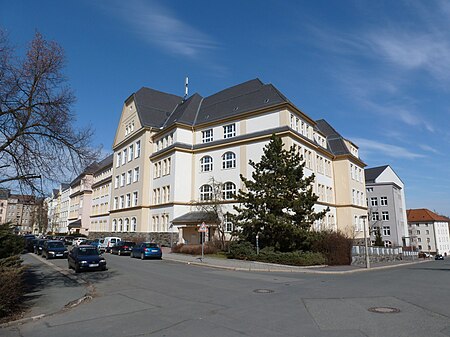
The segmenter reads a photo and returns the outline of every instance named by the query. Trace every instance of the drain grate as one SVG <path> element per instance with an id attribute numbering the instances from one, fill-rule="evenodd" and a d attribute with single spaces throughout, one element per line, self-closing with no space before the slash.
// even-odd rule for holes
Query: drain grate
<path id="1" fill-rule="evenodd" d="M 268 293 L 272 293 L 275 291 L 268 289 L 257 289 L 253 290 L 253 292 L 258 293 L 264 293 L 264 294 Z"/>
<path id="2" fill-rule="evenodd" d="M 373 308 L 369 308 L 368 311 L 376 313 L 385 314 L 395 313 L 399 313 L 401 311 L 397 308 L 389 307 L 371 307 Z"/>

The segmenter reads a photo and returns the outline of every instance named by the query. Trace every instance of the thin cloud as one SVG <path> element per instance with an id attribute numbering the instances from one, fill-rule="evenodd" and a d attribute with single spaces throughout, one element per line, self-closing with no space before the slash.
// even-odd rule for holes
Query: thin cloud
<path id="1" fill-rule="evenodd" d="M 211 37 L 179 19 L 172 13 L 168 9 L 153 1 L 148 1 L 136 0 L 134 1 L 116 1 L 108 4 L 104 9 L 112 12 L 131 27 L 135 33 L 148 43 L 159 47 L 169 53 L 194 59 L 205 57 L 207 52 L 218 48 L 218 45 Z"/>
<path id="2" fill-rule="evenodd" d="M 359 147 L 360 151 L 370 153 L 383 154 L 389 157 L 396 158 L 412 159 L 423 158 L 427 156 L 421 154 L 412 152 L 405 148 L 396 145 L 388 144 L 367 139 L 361 138 L 351 138 Z"/>
<path id="3" fill-rule="evenodd" d="M 423 144 L 419 144 L 419 147 L 425 151 L 430 152 L 434 154 L 440 154 L 440 152 L 434 148 L 430 146 Z"/>

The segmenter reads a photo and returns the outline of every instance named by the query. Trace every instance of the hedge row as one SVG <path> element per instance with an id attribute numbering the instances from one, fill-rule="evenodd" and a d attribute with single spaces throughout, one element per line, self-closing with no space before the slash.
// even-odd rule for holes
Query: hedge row
<path id="1" fill-rule="evenodd" d="M 23 278 L 23 273 L 24 269 L 21 265 L 20 257 L 16 255 L 8 258 L 0 259 L 0 318 L 6 317 L 18 311 L 24 293 Z"/>

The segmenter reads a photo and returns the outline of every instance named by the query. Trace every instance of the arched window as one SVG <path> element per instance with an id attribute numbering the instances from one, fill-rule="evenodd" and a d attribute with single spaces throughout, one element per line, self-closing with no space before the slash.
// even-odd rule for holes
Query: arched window
<path id="1" fill-rule="evenodd" d="M 234 183 L 230 182 L 227 182 L 223 184 L 222 194 L 223 192 L 223 199 L 228 200 L 232 199 L 235 197 L 236 193 L 236 186 Z"/>
<path id="2" fill-rule="evenodd" d="M 126 218 L 125 221 L 125 231 L 128 232 L 129 232 L 130 229 L 129 224 L 130 220 L 129 222 L 129 218 Z"/>
<path id="3" fill-rule="evenodd" d="M 136 219 L 134 216 L 131 220 L 131 230 L 134 232 L 138 231 L 137 230 L 137 224 Z"/>
<path id="4" fill-rule="evenodd" d="M 222 168 L 224 169 L 228 169 L 235 168 L 236 166 L 236 157 L 235 153 L 231 152 L 226 152 L 222 157 Z"/>
<path id="5" fill-rule="evenodd" d="M 209 185 L 202 185 L 200 188 L 200 200 L 203 201 L 212 200 L 212 192 L 213 190 L 211 186 Z"/>
<path id="6" fill-rule="evenodd" d="M 113 221 L 113 232 L 116 232 L 117 230 L 117 221 L 115 218 Z"/>
<path id="7" fill-rule="evenodd" d="M 201 167 L 201 172 L 205 172 L 212 171 L 213 167 L 213 161 L 212 157 L 208 156 L 203 156 L 200 161 Z"/>
<path id="8" fill-rule="evenodd" d="M 123 220 L 121 219 L 119 219 L 119 231 L 122 232 L 123 232 Z"/>

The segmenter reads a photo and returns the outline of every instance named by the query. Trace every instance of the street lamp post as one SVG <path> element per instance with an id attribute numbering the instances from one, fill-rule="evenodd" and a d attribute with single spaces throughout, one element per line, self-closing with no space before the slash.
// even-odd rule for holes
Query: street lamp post
<path id="1" fill-rule="evenodd" d="M 370 263 L 368 247 L 367 235 L 366 224 L 367 215 L 363 215 L 359 218 L 363 220 L 364 236 L 365 251 L 366 267 L 368 269 L 370 269 Z"/>

